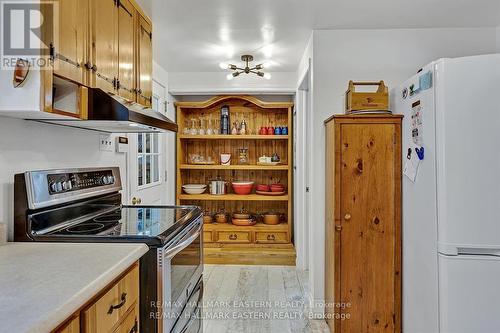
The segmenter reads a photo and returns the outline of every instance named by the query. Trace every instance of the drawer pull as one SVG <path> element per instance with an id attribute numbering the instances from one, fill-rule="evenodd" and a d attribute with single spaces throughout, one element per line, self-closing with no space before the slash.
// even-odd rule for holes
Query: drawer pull
<path id="1" fill-rule="evenodd" d="M 121 302 L 119 304 L 115 305 L 111 305 L 107 313 L 110 314 L 112 314 L 115 309 L 119 309 L 119 308 L 123 307 L 123 306 L 126 302 L 126 298 L 127 294 L 126 293 L 122 293 L 121 298 Z"/>
<path id="2" fill-rule="evenodd" d="M 237 235 L 235 234 L 231 234 L 230 236 L 229 234 L 229 239 L 232 240 L 237 240 Z"/>
<path id="3" fill-rule="evenodd" d="M 270 241 L 275 241 L 275 239 L 276 239 L 274 234 L 271 234 L 267 235 L 267 240 Z"/>

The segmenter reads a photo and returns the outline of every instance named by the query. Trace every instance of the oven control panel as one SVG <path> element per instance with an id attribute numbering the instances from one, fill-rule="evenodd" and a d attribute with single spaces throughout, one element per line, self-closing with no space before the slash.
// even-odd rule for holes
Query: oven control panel
<path id="1" fill-rule="evenodd" d="M 49 194 L 57 194 L 66 192 L 106 186 L 115 184 L 116 180 L 112 170 L 98 170 L 100 171 L 78 172 L 60 173 L 47 175 L 47 181 Z"/>

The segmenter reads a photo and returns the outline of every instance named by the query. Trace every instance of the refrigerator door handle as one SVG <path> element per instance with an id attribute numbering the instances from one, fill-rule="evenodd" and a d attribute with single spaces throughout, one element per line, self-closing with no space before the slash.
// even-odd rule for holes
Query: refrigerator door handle
<path id="1" fill-rule="evenodd" d="M 457 250 L 457 255 L 472 255 L 489 256 L 500 257 L 500 248 L 490 248 L 470 247 L 458 247 Z"/>

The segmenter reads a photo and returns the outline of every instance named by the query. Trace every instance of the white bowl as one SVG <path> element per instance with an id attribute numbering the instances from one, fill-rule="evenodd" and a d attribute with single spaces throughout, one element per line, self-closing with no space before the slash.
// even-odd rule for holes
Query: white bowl
<path id="1" fill-rule="evenodd" d="M 185 193 L 192 195 L 195 195 L 204 193 L 206 190 L 207 185 L 199 185 L 189 184 L 191 185 L 186 185 L 182 186 L 183 189 Z"/>
<path id="2" fill-rule="evenodd" d="M 205 184 L 185 184 L 187 185 L 182 185 L 183 188 L 196 189 L 206 188 L 208 186 Z"/>

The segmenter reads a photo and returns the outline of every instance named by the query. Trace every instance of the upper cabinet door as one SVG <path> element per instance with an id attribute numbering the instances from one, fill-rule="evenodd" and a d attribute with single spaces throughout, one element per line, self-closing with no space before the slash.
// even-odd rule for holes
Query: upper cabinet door
<path id="1" fill-rule="evenodd" d="M 96 87 L 108 92 L 115 92 L 116 82 L 118 74 L 118 49 L 117 45 L 118 35 L 118 13 L 115 0 L 91 0 L 91 13 L 90 17 L 91 25 L 91 66 L 92 64 L 91 86 Z"/>
<path id="2" fill-rule="evenodd" d="M 134 55 L 135 25 L 135 9 L 129 0 L 121 0 L 118 12 L 118 61 L 119 63 L 117 87 L 119 95 L 130 100 L 135 101 L 135 82 L 134 78 L 135 70 Z"/>
<path id="3" fill-rule="evenodd" d="M 145 20 L 142 16 L 139 16 L 138 39 L 138 76 L 137 80 L 138 84 L 137 97 L 137 102 L 146 106 L 151 106 L 152 90 L 152 28 L 150 23 Z"/>
<path id="4" fill-rule="evenodd" d="M 80 84 L 87 84 L 86 73 L 84 65 L 87 61 L 88 57 L 88 53 L 87 42 L 88 38 L 89 0 L 59 0 L 59 11 L 57 32 L 58 34 L 51 43 L 54 49 L 54 74 L 58 75 L 76 82 Z"/>

